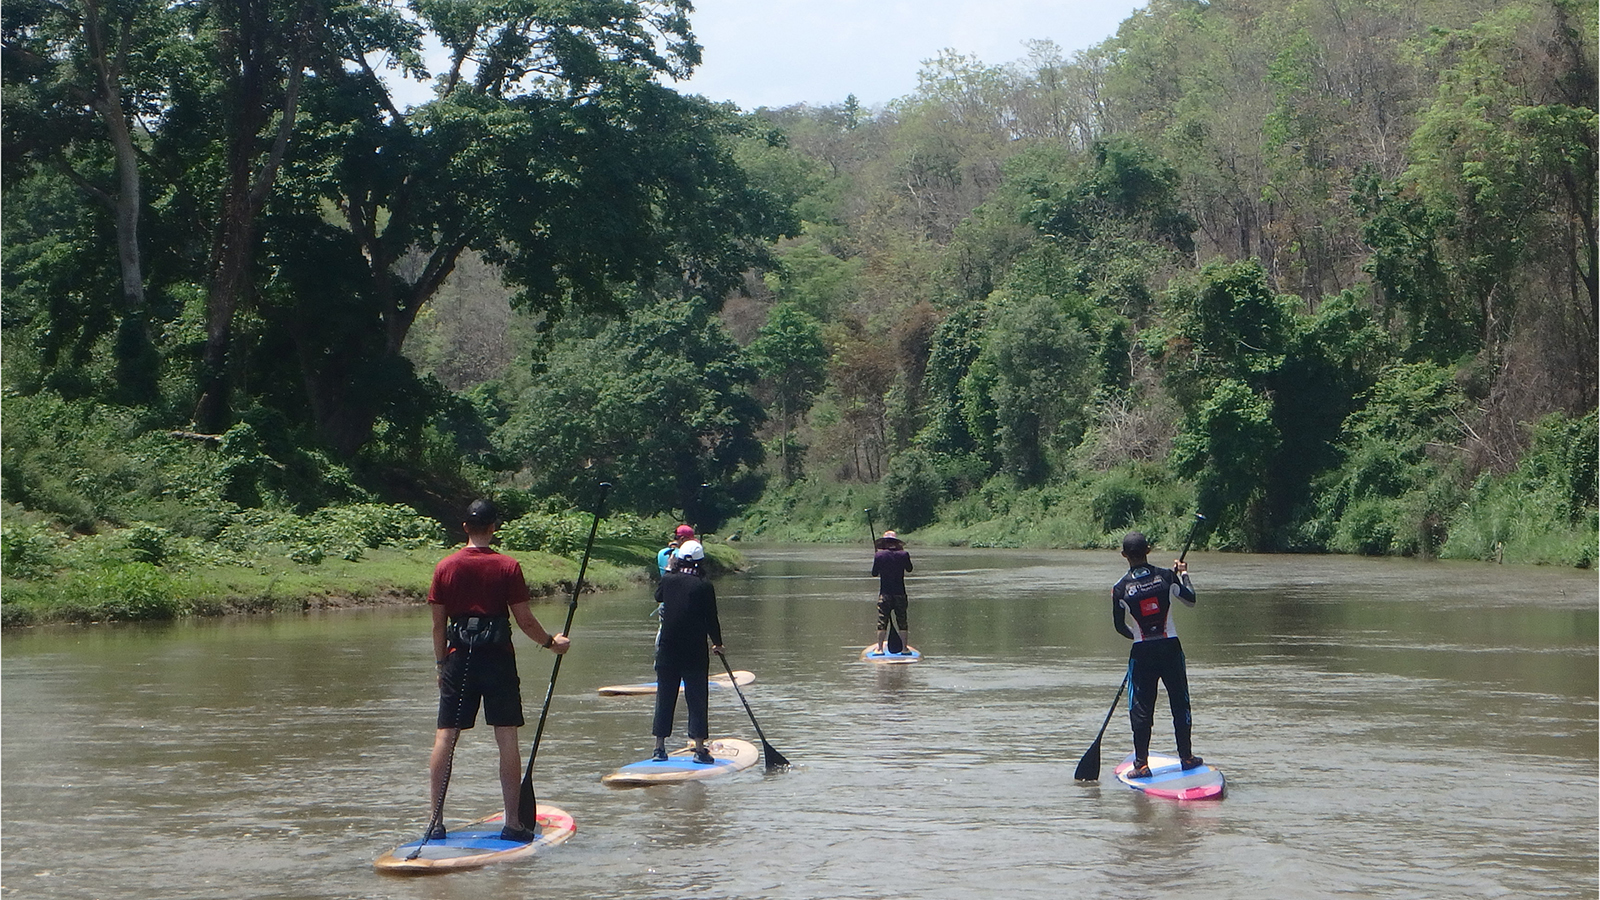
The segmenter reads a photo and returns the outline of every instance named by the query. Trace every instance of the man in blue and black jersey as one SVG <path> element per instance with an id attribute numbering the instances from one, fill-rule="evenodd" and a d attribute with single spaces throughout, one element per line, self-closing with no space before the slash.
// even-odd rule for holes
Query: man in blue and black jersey
<path id="1" fill-rule="evenodd" d="M 1149 542 L 1144 534 L 1132 531 L 1123 538 L 1122 551 L 1130 570 L 1112 587 L 1112 620 L 1117 631 L 1134 642 L 1130 652 L 1129 683 L 1130 722 L 1135 746 L 1135 766 L 1131 777 L 1149 777 L 1148 758 L 1158 681 L 1165 683 L 1172 715 L 1178 753 L 1183 770 L 1199 767 L 1204 761 L 1192 753 L 1190 708 L 1185 659 L 1171 613 L 1173 599 L 1193 608 L 1196 600 L 1184 561 L 1175 561 L 1173 570 L 1154 567 L 1148 563 Z M 1125 621 L 1125 613 L 1131 616 L 1135 626 L 1131 629 Z"/>

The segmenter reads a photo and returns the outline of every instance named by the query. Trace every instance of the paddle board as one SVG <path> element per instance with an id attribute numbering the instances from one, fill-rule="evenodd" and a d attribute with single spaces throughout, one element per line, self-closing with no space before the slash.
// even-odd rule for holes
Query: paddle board
<path id="1" fill-rule="evenodd" d="M 1185 772 L 1178 757 L 1152 753 L 1147 760 L 1152 774 L 1147 778 L 1133 778 L 1128 775 L 1134 767 L 1134 757 L 1131 753 L 1113 769 L 1118 780 L 1132 788 L 1152 796 L 1178 800 L 1201 800 L 1222 799 L 1225 792 L 1225 780 L 1222 772 L 1208 763 Z"/>
<path id="2" fill-rule="evenodd" d="M 753 765 L 760 759 L 760 751 L 754 744 L 738 739 L 709 740 L 706 744 L 716 762 L 711 765 L 692 762 L 691 746 L 672 752 L 666 761 L 645 760 L 626 765 L 603 777 L 602 783 L 616 787 L 644 786 L 705 779 L 740 771 Z"/>
<path id="3" fill-rule="evenodd" d="M 598 694 L 605 696 L 629 696 L 654 694 L 657 690 L 657 682 L 652 681 L 641 683 L 605 686 L 598 688 Z M 708 681 L 708 688 L 725 688 L 736 682 L 740 687 L 752 684 L 755 679 L 754 673 L 743 670 L 736 670 L 733 674 L 734 678 L 730 679 L 726 673 L 711 675 Z"/>
<path id="4" fill-rule="evenodd" d="M 888 653 L 886 649 L 880 653 L 876 644 L 871 644 L 864 648 L 860 655 L 860 659 L 882 664 L 899 664 L 914 663 L 921 660 L 922 656 L 918 650 L 910 645 L 906 645 L 905 652 L 898 654 Z"/>
<path id="5" fill-rule="evenodd" d="M 521 843 L 501 840 L 499 836 L 504 822 L 502 812 L 450 830 L 444 839 L 422 842 L 420 838 L 397 847 L 377 859 L 373 865 L 381 872 L 395 874 L 433 874 L 474 868 L 529 857 L 541 850 L 565 842 L 575 831 L 575 821 L 565 810 L 538 803 L 536 817 L 539 835 L 533 842 Z M 407 859 L 420 846 L 421 850 L 416 859 Z"/>

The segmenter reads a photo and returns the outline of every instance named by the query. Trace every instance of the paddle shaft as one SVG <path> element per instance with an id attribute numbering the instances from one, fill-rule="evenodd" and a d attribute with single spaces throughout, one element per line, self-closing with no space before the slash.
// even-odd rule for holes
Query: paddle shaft
<path id="1" fill-rule="evenodd" d="M 518 810 L 523 828 L 533 828 L 536 811 L 536 802 L 532 786 L 533 767 L 546 722 L 563 656 L 557 653 L 553 664 L 552 672 L 532 743 L 530 753 L 521 784 Z M 591 526 L 577 577 L 574 583 L 566 618 L 561 634 L 568 635 L 573 623 L 579 595 L 596 536 L 607 493 L 611 487 L 611 483 L 603 482 L 599 484 L 599 493 Z"/>
<path id="2" fill-rule="evenodd" d="M 1191 545 L 1199 526 L 1206 518 L 1202 515 L 1195 512 L 1195 519 L 1186 538 L 1180 553 L 1179 560 L 1181 563 L 1185 559 L 1187 552 Z"/>
<path id="3" fill-rule="evenodd" d="M 1126 673 L 1095 739 L 1080 761 L 1074 775 L 1076 780 L 1097 780 L 1099 776 L 1101 746 L 1104 734 L 1126 688 L 1130 675 Z"/>
<path id="4" fill-rule="evenodd" d="M 770 744 L 765 737 L 747 701 L 739 687 L 737 679 L 724 654 L 719 650 L 716 654 L 722 662 L 730 678 L 730 682 L 744 707 L 761 741 L 765 758 L 765 768 L 770 771 L 775 768 L 786 767 L 790 765 L 789 761 Z"/>

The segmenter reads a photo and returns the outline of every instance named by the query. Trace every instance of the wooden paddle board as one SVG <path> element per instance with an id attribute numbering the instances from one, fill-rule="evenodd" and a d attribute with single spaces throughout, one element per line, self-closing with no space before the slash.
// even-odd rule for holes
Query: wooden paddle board
<path id="1" fill-rule="evenodd" d="M 711 765 L 696 763 L 691 758 L 691 746 L 670 753 L 667 761 L 644 760 L 626 765 L 603 777 L 602 783 L 616 787 L 630 787 L 673 783 L 711 778 L 743 770 L 755 764 L 760 759 L 760 751 L 754 744 L 738 739 L 709 740 L 706 744 L 716 762 Z"/>
<path id="2" fill-rule="evenodd" d="M 598 688 L 598 694 L 605 696 L 624 696 L 653 695 L 657 690 L 657 682 L 652 681 L 641 683 L 605 686 Z M 732 679 L 725 673 L 710 675 L 708 682 L 708 688 L 725 688 L 736 682 L 741 687 L 751 684 L 755 679 L 754 673 L 743 670 L 735 670 Z"/>
<path id="3" fill-rule="evenodd" d="M 860 655 L 860 659 L 882 664 L 901 664 L 914 663 L 921 660 L 922 656 L 918 650 L 910 645 L 906 645 L 904 653 L 898 654 L 887 653 L 887 647 L 881 653 L 875 643 L 864 648 Z"/>
<path id="4" fill-rule="evenodd" d="M 533 842 L 521 843 L 501 840 L 499 836 L 504 823 L 503 811 L 449 831 L 444 839 L 424 842 L 419 838 L 395 848 L 377 859 L 373 865 L 381 872 L 395 874 L 435 874 L 474 868 L 529 857 L 543 849 L 565 842 L 575 831 L 575 821 L 565 810 L 538 803 L 536 817 L 539 835 Z M 407 859 L 421 846 L 416 859 Z"/>
<path id="5" fill-rule="evenodd" d="M 1113 769 L 1116 777 L 1123 783 L 1148 795 L 1177 800 L 1207 800 L 1222 799 L 1225 792 L 1225 780 L 1222 772 L 1208 763 L 1189 770 L 1183 770 L 1178 757 L 1152 753 L 1147 760 L 1152 774 L 1147 778 L 1133 778 L 1129 776 L 1134 766 L 1134 757 L 1131 753 Z"/>

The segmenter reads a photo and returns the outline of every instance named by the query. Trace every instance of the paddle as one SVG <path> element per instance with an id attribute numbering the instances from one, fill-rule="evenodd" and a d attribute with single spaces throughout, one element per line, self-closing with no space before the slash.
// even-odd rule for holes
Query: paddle
<path id="1" fill-rule="evenodd" d="M 777 769 L 790 767 L 790 762 L 767 741 L 748 703 L 738 685 L 737 680 L 725 656 L 720 650 L 716 654 L 723 663 L 732 684 L 752 723 L 762 743 L 765 771 L 769 773 Z"/>
<path id="2" fill-rule="evenodd" d="M 1131 671 L 1126 673 L 1097 736 L 1078 764 L 1074 774 L 1075 781 L 1094 781 L 1099 779 L 1101 743 L 1110 719 L 1114 713 L 1131 676 Z M 1183 561 L 1200 524 L 1205 521 L 1205 517 L 1197 512 L 1193 523 L 1180 552 L 1179 561 Z"/>
<path id="3" fill-rule="evenodd" d="M 536 801 L 532 783 L 533 767 L 544 729 L 563 655 L 556 655 L 521 786 L 519 795 L 518 812 L 523 828 L 531 830 L 536 827 Z M 607 493 L 611 487 L 611 483 L 601 482 L 591 527 L 573 589 L 565 622 L 561 634 L 568 635 L 572 626 L 579 595 L 602 514 L 603 507 Z"/>

